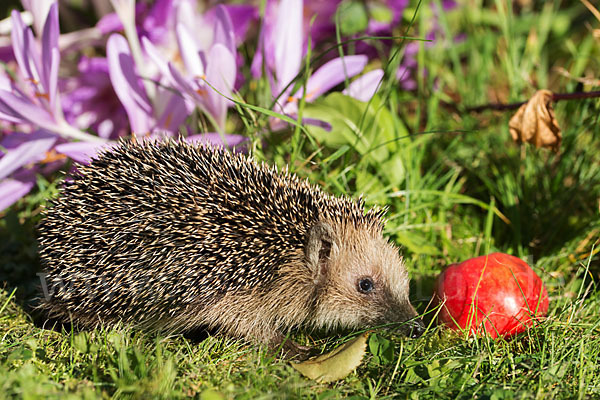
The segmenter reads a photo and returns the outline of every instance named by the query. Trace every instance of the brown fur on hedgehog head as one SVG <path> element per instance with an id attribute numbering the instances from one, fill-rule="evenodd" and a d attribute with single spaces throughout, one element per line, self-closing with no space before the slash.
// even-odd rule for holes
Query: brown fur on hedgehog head
<path id="1" fill-rule="evenodd" d="M 314 281 L 317 286 L 317 301 L 311 319 L 313 326 L 320 328 L 360 328 L 391 324 L 395 325 L 404 333 L 413 337 L 420 336 L 424 328 L 409 300 L 409 277 L 403 262 L 395 247 L 383 238 L 380 225 L 365 228 L 337 221 L 319 223 L 310 230 L 305 251 L 309 265 L 314 274 Z"/>

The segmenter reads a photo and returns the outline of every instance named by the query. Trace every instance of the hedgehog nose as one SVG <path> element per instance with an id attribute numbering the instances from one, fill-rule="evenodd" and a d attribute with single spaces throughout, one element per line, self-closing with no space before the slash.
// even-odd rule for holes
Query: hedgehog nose
<path id="1" fill-rule="evenodd" d="M 412 321 L 410 326 L 411 328 L 410 337 L 414 339 L 420 337 L 425 331 L 425 326 L 421 319 L 417 319 L 417 320 Z"/>

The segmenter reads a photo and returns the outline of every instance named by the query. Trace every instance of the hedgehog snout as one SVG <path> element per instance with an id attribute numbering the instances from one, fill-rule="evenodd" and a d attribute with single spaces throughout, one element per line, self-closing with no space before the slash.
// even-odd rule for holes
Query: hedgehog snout
<path id="1" fill-rule="evenodd" d="M 399 331 L 406 336 L 413 338 L 418 338 L 425 332 L 426 328 L 421 318 L 407 299 L 401 303 L 387 308 L 387 311 L 382 322 L 385 324 L 390 324 L 390 328 Z"/>
<path id="2" fill-rule="evenodd" d="M 409 326 L 411 330 L 409 336 L 414 339 L 414 338 L 418 338 L 423 335 L 424 331 L 425 332 L 426 328 L 422 320 L 420 318 L 410 322 Z"/>

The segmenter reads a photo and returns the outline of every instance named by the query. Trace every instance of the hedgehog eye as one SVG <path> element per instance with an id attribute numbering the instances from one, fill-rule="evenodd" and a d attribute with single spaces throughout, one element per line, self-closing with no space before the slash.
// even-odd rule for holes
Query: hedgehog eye
<path id="1" fill-rule="evenodd" d="M 358 283 L 358 290 L 362 293 L 368 294 L 372 292 L 374 288 L 374 284 L 371 278 L 365 277 L 367 278 L 361 278 Z"/>

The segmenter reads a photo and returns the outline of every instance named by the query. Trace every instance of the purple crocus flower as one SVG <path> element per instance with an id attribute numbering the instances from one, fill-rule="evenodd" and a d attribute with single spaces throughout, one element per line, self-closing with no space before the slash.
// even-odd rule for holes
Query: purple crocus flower
<path id="1" fill-rule="evenodd" d="M 306 34 L 303 22 L 303 0 L 283 0 L 278 4 L 270 2 L 267 7 L 259 40 L 259 47 L 252 66 L 255 77 L 261 69 L 261 65 L 266 70 L 271 83 L 273 96 L 278 99 L 276 110 L 290 116 L 295 116 L 297 112 L 297 102 L 306 93 L 305 100 L 309 102 L 313 101 L 333 87 L 362 72 L 368 61 L 368 57 L 364 55 L 351 55 L 334 59 L 329 61 L 314 72 L 308 79 L 306 83 L 306 88 L 302 87 L 291 95 L 292 85 L 293 80 L 300 72 Z M 359 94 L 361 99 L 369 98 L 373 95 L 378 84 L 372 80 L 362 80 L 363 93 Z M 358 96 L 358 84 L 347 94 Z M 278 129 L 283 127 L 283 123 L 273 122 L 272 129 Z"/>
<path id="2" fill-rule="evenodd" d="M 335 37 L 335 18 L 341 1 L 308 0 L 304 3 L 303 10 L 302 23 L 305 34 L 310 31 L 312 42 L 320 44 L 321 49 L 326 43 L 332 44 Z M 371 16 L 364 33 L 369 35 L 388 36 L 398 34 L 397 28 L 401 22 L 404 11 L 409 4 L 409 0 L 392 0 L 378 1 L 368 0 L 363 3 Z M 290 7 L 291 1 L 282 6 L 286 0 L 282 0 L 281 5 L 275 0 L 268 0 L 266 4 L 263 28 L 259 42 L 259 50 L 253 61 L 252 72 L 255 78 L 261 77 L 263 61 L 267 72 L 276 71 L 275 64 L 275 58 L 269 49 L 275 49 L 277 36 L 273 33 L 276 25 L 273 21 L 277 20 L 278 9 L 282 7 L 289 12 L 297 12 Z M 412 42 L 407 44 L 402 62 L 395 75 L 401 87 L 406 90 L 412 90 L 416 88 L 416 82 L 413 76 L 417 63 L 415 55 L 419 47 L 418 43 Z M 355 44 L 356 53 L 365 54 L 370 58 L 377 57 L 378 53 L 369 42 L 362 41 Z M 433 12 L 436 19 L 438 13 L 450 11 L 457 6 L 456 0 L 442 0 L 440 10 L 432 3 Z M 440 33 L 434 18 L 434 28 L 425 35 L 429 39 L 439 39 Z M 297 19 L 288 19 L 291 23 L 288 29 L 296 29 Z M 379 42 L 387 49 L 391 48 L 392 41 L 383 41 Z M 294 65 L 295 59 L 290 57 L 288 66 Z M 373 88 L 368 88 L 367 92 L 371 92 Z M 354 93 L 348 90 L 344 93 Z M 363 94 L 362 99 L 367 98 Z"/>
<path id="3" fill-rule="evenodd" d="M 217 130 L 224 131 L 227 109 L 231 103 L 225 98 L 231 96 L 236 74 L 235 50 L 250 21 L 257 14 L 254 6 L 218 6 L 201 15 L 196 12 L 196 3 L 192 0 L 159 0 L 151 7 L 137 5 L 131 0 L 111 0 L 117 13 L 105 16 L 97 26 L 104 31 L 124 30 L 128 43 L 112 35 L 108 42 L 107 55 L 109 62 L 109 75 L 113 86 L 128 115 L 133 131 L 137 133 L 166 132 L 173 134 L 189 114 L 197 107 L 207 114 Z M 235 11 L 236 23 L 235 27 L 228 13 L 229 9 Z"/>
<path id="4" fill-rule="evenodd" d="M 14 55 L 19 67 L 19 75 L 22 79 L 21 85 L 11 80 L 5 75 L 0 73 L 0 119 L 16 124 L 24 124 L 30 126 L 36 126 L 55 133 L 67 139 L 74 139 L 88 141 L 102 141 L 102 139 L 88 134 L 71 126 L 65 121 L 57 88 L 60 57 L 58 46 L 59 29 L 57 4 L 53 3 L 50 7 L 43 28 L 40 50 L 31 30 L 23 23 L 20 13 L 16 11 L 12 11 L 12 40 Z"/>
<path id="5" fill-rule="evenodd" d="M 382 3 L 371 5 L 371 7 L 382 7 L 386 9 L 389 14 L 389 20 L 377 20 L 372 17 L 369 21 L 366 33 L 372 35 L 388 35 L 392 33 L 392 29 L 400 23 L 405 9 L 409 4 L 409 0 L 386 0 L 383 4 Z"/>
<path id="6" fill-rule="evenodd" d="M 14 176 L 0 180 L 0 211 L 9 207 L 22 197 L 29 193 L 34 186 L 36 181 L 36 177 L 35 173 L 29 170 L 19 170 L 19 172 L 14 174 Z"/>
<path id="7" fill-rule="evenodd" d="M 200 143 L 209 144 L 216 147 L 222 147 L 235 148 L 236 151 L 244 151 L 245 149 L 242 145 L 247 141 L 246 137 L 239 135 L 235 135 L 229 134 L 223 135 L 218 133 L 210 132 L 205 133 L 193 135 L 186 137 L 187 142 L 196 142 Z"/>
<path id="8" fill-rule="evenodd" d="M 406 45 L 403 59 L 396 72 L 396 78 L 402 88 L 406 90 L 415 90 L 417 87 L 417 83 L 414 77 L 415 72 L 418 66 L 417 57 L 420 46 L 420 42 L 412 41 Z M 424 35 L 428 42 L 424 43 L 424 48 L 432 48 L 437 43 L 444 40 L 444 33 L 437 21 L 440 10 L 434 2 L 431 6 L 434 16 L 431 22 L 432 26 L 429 31 Z M 443 0 L 441 6 L 441 11 L 447 12 L 457 7 L 457 3 L 453 0 Z"/>
<path id="9" fill-rule="evenodd" d="M 193 10 L 183 3 L 187 12 L 178 12 L 182 19 L 177 22 L 175 27 L 179 53 L 181 57 L 182 63 L 165 59 L 150 40 L 142 38 L 143 48 L 170 84 L 185 96 L 188 107 L 198 107 L 211 119 L 217 130 L 224 132 L 227 110 L 231 103 L 228 99 L 232 96 L 237 71 L 235 55 L 236 51 L 235 35 L 232 22 L 226 8 L 220 5 L 215 8 L 215 17 L 213 29 L 213 42 L 209 45 L 203 44 L 192 33 L 184 19 L 193 18 Z"/>
<path id="10" fill-rule="evenodd" d="M 0 211 L 8 207 L 30 191 L 34 186 L 36 179 L 36 172 L 33 168 L 22 168 L 28 164 L 37 162 L 43 159 L 47 151 L 51 149 L 57 140 L 57 136 L 49 132 L 42 130 L 31 133 L 13 133 L 5 136 L 0 144 L 5 151 L 0 160 Z"/>
<path id="11" fill-rule="evenodd" d="M 101 137 L 107 139 L 113 139 L 130 134 L 129 123 L 127 114 L 112 86 L 109 74 L 108 62 L 107 58 L 81 56 L 77 67 L 78 75 L 74 77 L 66 78 L 58 82 L 61 90 L 61 101 L 67 122 L 82 129 L 90 129 L 95 132 Z"/>
<path id="12" fill-rule="evenodd" d="M 54 148 L 57 152 L 81 164 L 89 164 L 92 158 L 96 156 L 100 150 L 105 150 L 117 144 L 117 142 L 112 141 L 100 144 L 87 142 L 70 142 L 58 144 Z"/>
<path id="13" fill-rule="evenodd" d="M 146 90 L 136 70 L 136 64 L 131 53 L 127 40 L 119 34 L 114 34 L 109 37 L 107 44 L 107 56 L 109 68 L 109 75 L 114 89 L 126 111 L 134 134 L 148 135 L 156 131 L 165 131 L 173 133 L 177 132 L 179 127 L 188 116 L 183 98 L 176 93 L 157 85 L 154 92 L 155 96 L 151 99 Z"/>
<path id="14" fill-rule="evenodd" d="M 353 81 L 342 93 L 346 95 L 357 99 L 358 100 L 365 102 L 369 101 L 376 91 L 384 75 L 384 71 L 381 69 L 376 69 L 366 73 Z"/>
<path id="15" fill-rule="evenodd" d="M 157 0 L 151 5 L 140 1 L 134 5 L 131 1 L 113 0 L 113 4 L 119 12 L 105 15 L 95 27 L 105 34 L 120 32 L 126 29 L 130 32 L 136 31 L 140 42 L 147 40 L 151 42 L 166 59 L 172 61 L 179 56 L 179 51 L 175 26 L 179 23 L 184 24 L 192 34 L 199 49 L 207 53 L 211 45 L 215 42 L 214 36 L 218 34 L 213 28 L 217 22 L 220 7 L 225 9 L 231 19 L 231 29 L 236 47 L 242 43 L 245 39 L 251 23 L 258 19 L 258 10 L 255 5 L 245 4 L 220 4 L 203 13 L 197 13 L 198 0 Z M 235 87 L 239 88 L 243 83 L 243 75 L 237 75 Z M 236 60 L 238 67 L 243 66 L 243 57 L 238 56 Z M 120 16 L 131 19 L 125 25 L 121 20 Z M 130 35 L 126 30 L 126 37 Z"/>
<path id="16" fill-rule="evenodd" d="M 306 86 L 306 95 L 305 100 L 310 103 L 333 87 L 343 82 L 346 77 L 351 77 L 360 73 L 365 67 L 368 61 L 367 57 L 363 55 L 355 55 L 341 58 L 336 58 L 328 62 L 314 72 L 307 81 Z M 297 105 L 304 93 L 304 87 L 302 87 L 292 96 L 287 97 L 284 101 L 281 110 L 284 114 L 291 115 L 295 115 L 297 111 Z M 363 83 L 364 88 L 370 95 L 360 97 L 369 99 L 375 92 L 378 82 L 374 82 L 373 86 L 368 88 L 365 86 L 372 81 L 365 80 Z M 357 89 L 347 92 L 350 95 L 357 95 Z M 382 76 L 384 71 L 379 70 Z"/>
<path id="17" fill-rule="evenodd" d="M 8 207 L 31 190 L 35 183 L 35 174 L 51 171 L 38 168 L 35 164 L 44 159 L 60 141 L 76 139 L 89 141 L 95 146 L 104 140 L 71 127 L 65 120 L 58 92 L 58 68 L 60 57 L 58 46 L 59 29 L 57 4 L 53 2 L 48 8 L 41 27 L 41 46 L 35 39 L 31 30 L 24 23 L 19 12 L 13 11 L 11 18 L 12 26 L 12 46 L 18 69 L 15 75 L 18 80 L 14 81 L 5 74 L 0 72 L 0 119 L 13 126 L 17 126 L 27 132 L 3 132 L 1 146 L 4 150 L 0 160 L 0 210 Z M 44 4 L 37 2 L 32 4 L 32 13 L 35 18 L 40 18 Z M 53 157 L 59 161 L 48 163 L 53 169 L 58 168 L 66 157 L 62 155 Z"/>
<path id="18" fill-rule="evenodd" d="M 236 47 L 245 40 L 251 23 L 252 23 L 258 20 L 259 14 L 257 7 L 249 4 L 224 4 L 220 6 L 224 7 L 231 20 L 236 46 Z M 217 18 L 219 17 L 215 15 L 219 7 L 214 7 L 206 13 L 206 19 Z"/>
<path id="19" fill-rule="evenodd" d="M 57 144 L 64 140 L 54 133 L 40 129 L 33 132 L 27 133 L 16 132 L 4 133 L 0 142 L 0 147 L 4 150 L 0 160 L 0 212 L 8 207 L 25 195 L 33 188 L 37 179 L 35 175 L 52 173 L 62 166 L 67 157 L 81 163 L 87 163 L 97 152 L 100 148 L 107 145 L 107 143 L 93 142 L 69 142 Z M 42 166 L 38 163 L 42 161 Z"/>
<path id="20" fill-rule="evenodd" d="M 194 34 L 196 40 L 203 51 L 213 43 L 213 28 L 219 7 L 224 8 L 230 16 L 232 24 L 231 26 L 235 41 L 236 47 L 244 41 L 251 23 L 258 19 L 258 10 L 256 6 L 249 4 L 221 4 L 200 15 L 196 10 L 199 3 L 195 0 L 157 0 L 150 6 L 145 2 L 136 2 L 134 10 L 135 28 L 141 41 L 144 37 L 160 49 L 162 53 L 168 55 L 176 51 L 175 27 L 176 23 L 184 23 Z M 124 25 L 116 12 L 105 15 L 95 26 L 104 34 L 116 33 L 124 30 Z M 123 1 L 117 0 L 115 5 L 120 8 L 134 6 Z"/>
<path id="21" fill-rule="evenodd" d="M 196 14 L 194 1 L 182 0 L 174 2 L 161 1 L 162 8 L 168 8 L 169 17 L 161 22 L 165 33 L 159 42 L 149 35 L 140 37 L 139 28 L 136 35 L 134 3 L 130 0 L 112 0 L 128 40 L 114 33 L 109 39 L 107 47 L 110 79 L 115 90 L 128 115 L 133 131 L 158 136 L 166 134 L 172 135 L 197 106 L 209 117 L 219 134 L 205 134 L 204 140 L 211 142 L 217 141 L 217 137 L 224 137 L 227 145 L 232 146 L 245 138 L 237 135 L 223 135 L 227 111 L 230 101 L 226 98 L 231 96 L 236 74 L 235 50 L 236 46 L 235 30 L 225 6 L 217 6 L 212 13 L 213 24 L 199 23 L 209 21 L 208 17 Z M 144 53 L 136 54 L 139 42 L 143 44 Z M 187 131 L 193 135 L 194 130 L 186 126 Z M 160 83 L 154 86 L 153 81 Z"/>
<path id="22" fill-rule="evenodd" d="M 45 153 L 51 149 L 57 140 L 57 136 L 49 132 L 43 130 L 39 130 L 31 133 L 14 133 L 6 135 L 0 144 L 6 151 L 0 161 L 0 179 L 6 178 L 21 167 L 27 164 L 37 162 L 44 158 Z"/>
<path id="23" fill-rule="evenodd" d="M 41 36 L 43 32 L 44 26 L 44 22 L 48 13 L 49 15 L 50 7 L 54 4 L 56 4 L 56 0 L 20 0 L 25 10 L 29 11 L 32 15 L 32 24 L 35 32 L 37 36 Z"/>

